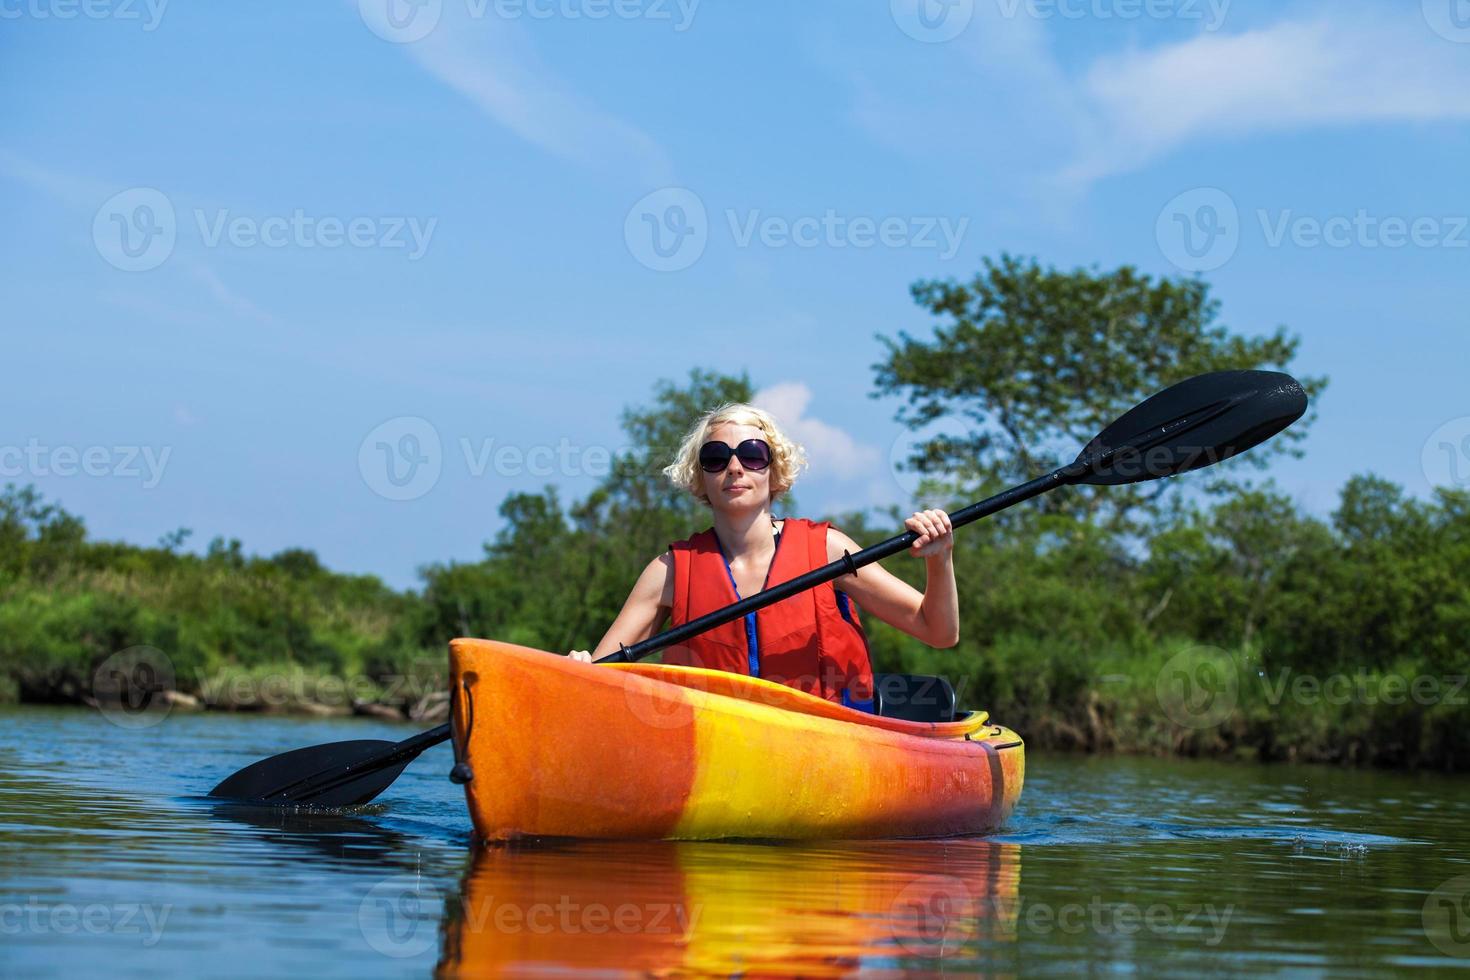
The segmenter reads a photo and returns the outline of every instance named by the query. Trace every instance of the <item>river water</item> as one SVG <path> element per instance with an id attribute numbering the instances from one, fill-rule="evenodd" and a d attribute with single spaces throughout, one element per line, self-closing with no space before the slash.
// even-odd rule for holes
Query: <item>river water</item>
<path id="1" fill-rule="evenodd" d="M 985 839 L 785 845 L 741 843 L 575 843 L 473 848 L 462 794 L 444 778 L 452 762 L 444 745 L 424 755 L 373 805 L 350 815 L 305 815 L 213 805 L 201 798 L 217 780 L 251 761 L 289 748 L 346 738 L 404 738 L 414 729 L 369 721 L 175 714 L 157 725 L 127 730 L 88 710 L 16 708 L 0 714 L 0 976 L 354 976 L 637 974 L 673 975 L 1040 974 L 1104 973 L 1374 976 L 1411 970 L 1470 975 L 1470 780 L 1443 776 L 1198 761 L 1030 755 L 1023 802 L 1004 834 Z"/>

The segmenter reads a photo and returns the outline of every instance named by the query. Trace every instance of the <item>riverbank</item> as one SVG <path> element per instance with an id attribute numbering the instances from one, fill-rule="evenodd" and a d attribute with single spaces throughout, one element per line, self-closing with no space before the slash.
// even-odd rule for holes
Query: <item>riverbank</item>
<path id="1" fill-rule="evenodd" d="M 1100 754 L 1203 757 L 1459 772 L 1463 767 L 1468 699 L 1465 675 L 1429 676 L 1402 670 L 1343 672 L 1322 677 L 1275 664 L 1257 649 L 1228 651 L 1180 640 L 1140 652 L 1062 651 L 1035 640 L 1025 644 L 1009 644 L 971 658 L 948 651 L 927 651 L 902 657 L 878 654 L 878 669 L 942 674 L 952 680 L 963 708 L 988 710 L 995 719 L 1020 732 L 1032 749 Z M 384 721 L 438 724 L 448 719 L 447 682 L 431 658 L 423 657 L 407 675 L 342 677 L 286 665 L 224 670 L 164 687 L 173 665 L 158 650 L 136 648 L 99 666 L 92 690 L 72 686 L 26 702 L 79 705 L 125 714 L 156 710 L 323 717 L 368 717 Z"/>

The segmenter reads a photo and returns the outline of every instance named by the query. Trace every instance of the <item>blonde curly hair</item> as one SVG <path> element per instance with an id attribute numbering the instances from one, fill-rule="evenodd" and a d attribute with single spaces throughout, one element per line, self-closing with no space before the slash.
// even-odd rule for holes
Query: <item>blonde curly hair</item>
<path id="1" fill-rule="evenodd" d="M 686 434 L 672 462 L 661 471 L 676 487 L 686 490 L 707 506 L 712 506 L 704 489 L 704 474 L 699 463 L 699 451 L 714 430 L 725 424 L 748 425 L 760 428 L 771 448 L 772 461 L 768 470 L 772 501 L 790 490 L 802 468 L 808 464 L 804 448 L 786 436 L 773 415 L 747 403 L 725 403 L 703 414 Z"/>

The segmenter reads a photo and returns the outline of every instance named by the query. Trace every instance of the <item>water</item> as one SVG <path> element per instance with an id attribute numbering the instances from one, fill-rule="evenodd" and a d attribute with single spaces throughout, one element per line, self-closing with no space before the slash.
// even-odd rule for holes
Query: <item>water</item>
<path id="1" fill-rule="evenodd" d="M 151 728 L 123 731 L 90 710 L 11 709 L 0 721 L 0 976 L 70 975 L 239 977 L 269 975 L 402 976 L 628 970 L 640 974 L 844 975 L 859 972 L 1058 974 L 1115 972 L 1366 976 L 1413 969 L 1467 974 L 1470 959 L 1470 782 L 1442 776 L 1128 758 L 1031 757 L 1023 803 L 1005 834 L 987 839 L 806 845 L 631 843 L 473 849 L 461 795 L 444 777 L 452 761 L 442 745 L 415 762 L 379 802 L 353 815 L 297 815 L 210 805 L 200 798 L 217 780 L 250 761 L 288 748 L 345 738 L 403 738 L 414 729 L 366 721 L 178 714 Z"/>

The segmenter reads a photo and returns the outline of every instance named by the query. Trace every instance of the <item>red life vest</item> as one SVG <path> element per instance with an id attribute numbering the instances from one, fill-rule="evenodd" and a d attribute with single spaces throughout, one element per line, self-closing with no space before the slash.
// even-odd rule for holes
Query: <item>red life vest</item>
<path id="1" fill-rule="evenodd" d="M 709 668 L 766 678 L 834 701 L 872 710 L 873 682 L 867 644 L 855 605 L 829 581 L 702 634 L 664 652 L 664 663 Z M 730 568 L 712 528 L 670 545 L 675 572 L 672 623 L 675 627 L 739 600 Z M 783 526 L 765 585 L 767 589 L 827 564 L 827 524 L 788 517 Z"/>

